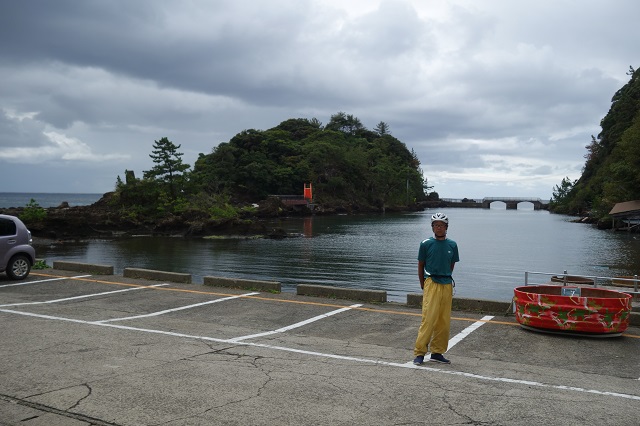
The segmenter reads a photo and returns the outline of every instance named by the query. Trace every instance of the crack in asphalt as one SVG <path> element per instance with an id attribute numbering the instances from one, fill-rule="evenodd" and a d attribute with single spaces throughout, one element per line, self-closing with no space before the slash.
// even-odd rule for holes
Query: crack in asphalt
<path id="1" fill-rule="evenodd" d="M 76 401 L 76 403 L 69 407 L 67 410 L 68 411 L 72 410 L 79 406 L 81 402 L 90 396 L 91 396 L 92 392 L 92 389 L 87 382 L 82 384 L 78 386 L 83 386 L 87 388 L 87 394 Z"/>
<path id="2" fill-rule="evenodd" d="M 72 413 L 65 410 L 61 410 L 53 407 L 19 398 L 4 394 L 0 394 L 0 400 L 28 407 L 45 413 L 49 413 L 72 419 L 86 422 L 92 426 L 123 426 L 123 425 L 76 413 Z"/>

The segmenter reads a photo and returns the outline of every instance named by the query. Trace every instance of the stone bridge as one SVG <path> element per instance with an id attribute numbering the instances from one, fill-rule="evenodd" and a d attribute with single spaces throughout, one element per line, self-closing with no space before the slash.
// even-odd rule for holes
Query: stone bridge
<path id="1" fill-rule="evenodd" d="M 489 209 L 492 202 L 500 201 L 506 203 L 506 209 L 517 209 L 518 204 L 522 202 L 529 202 L 533 204 L 535 210 L 544 210 L 548 209 L 548 202 L 543 202 L 540 198 L 522 197 L 486 197 L 482 199 L 482 208 L 486 208 Z"/>

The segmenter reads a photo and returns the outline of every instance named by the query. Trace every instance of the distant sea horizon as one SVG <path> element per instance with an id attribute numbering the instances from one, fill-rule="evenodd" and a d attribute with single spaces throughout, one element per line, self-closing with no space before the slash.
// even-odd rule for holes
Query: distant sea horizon
<path id="1" fill-rule="evenodd" d="M 32 199 L 41 207 L 45 208 L 56 207 L 60 206 L 63 202 L 67 202 L 72 207 L 90 205 L 101 199 L 104 193 L 50 193 L 8 192 L 0 192 L 0 208 L 11 208 L 24 207 L 31 202 Z"/>

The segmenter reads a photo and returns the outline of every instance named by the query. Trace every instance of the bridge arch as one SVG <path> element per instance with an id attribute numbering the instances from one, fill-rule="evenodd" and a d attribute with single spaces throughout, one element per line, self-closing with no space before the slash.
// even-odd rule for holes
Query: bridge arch
<path id="1" fill-rule="evenodd" d="M 543 202 L 540 198 L 526 197 L 485 197 L 482 201 L 482 208 L 489 209 L 492 203 L 497 201 L 505 203 L 507 210 L 513 209 L 514 210 L 518 208 L 518 204 L 524 202 L 529 202 L 533 204 L 534 210 L 540 210 L 548 208 L 548 203 Z"/>

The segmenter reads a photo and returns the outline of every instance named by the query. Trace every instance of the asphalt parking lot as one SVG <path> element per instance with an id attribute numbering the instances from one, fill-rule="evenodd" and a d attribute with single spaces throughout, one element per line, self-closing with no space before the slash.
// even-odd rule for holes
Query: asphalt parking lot
<path id="1" fill-rule="evenodd" d="M 95 276 L 60 270 L 33 271 L 26 281 L 10 281 L 0 274 L 0 425 L 263 425 L 286 424 L 325 425 L 367 424 L 372 425 L 503 425 L 562 424 L 637 425 L 640 421 L 640 329 L 633 325 L 619 338 L 595 338 L 560 336 L 522 330 L 512 315 L 453 312 L 449 352 L 452 365 L 430 363 L 414 367 L 412 349 L 420 319 L 420 310 L 395 303 L 373 304 L 352 301 L 133 279 L 115 275 Z"/>

